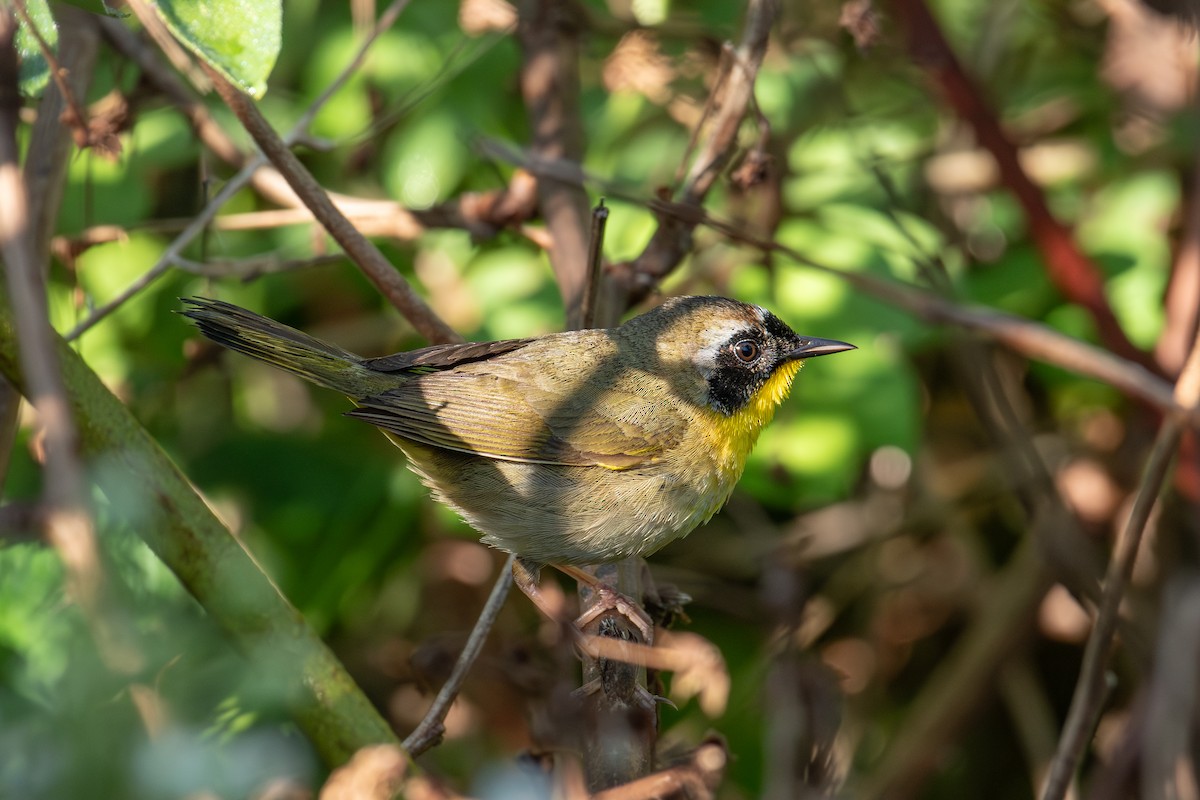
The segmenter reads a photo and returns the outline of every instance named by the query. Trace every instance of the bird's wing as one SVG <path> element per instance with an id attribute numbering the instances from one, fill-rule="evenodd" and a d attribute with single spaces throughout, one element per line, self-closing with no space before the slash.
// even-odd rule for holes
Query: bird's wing
<path id="1" fill-rule="evenodd" d="M 497 375 L 448 371 L 417 376 L 396 389 L 360 400 L 359 407 L 347 415 L 370 422 L 396 436 L 415 443 L 497 459 L 533 463 L 626 469 L 652 462 L 676 444 L 683 434 L 685 422 L 674 414 L 655 414 L 643 398 L 611 387 L 584 397 Z"/>
<path id="2" fill-rule="evenodd" d="M 499 355 L 516 351 L 530 343 L 533 339 L 514 339 L 498 341 L 441 344 L 376 358 L 364 359 L 362 365 L 374 371 L 388 373 L 411 372 L 415 373 L 448 369 L 466 364 L 487 360 Z"/>

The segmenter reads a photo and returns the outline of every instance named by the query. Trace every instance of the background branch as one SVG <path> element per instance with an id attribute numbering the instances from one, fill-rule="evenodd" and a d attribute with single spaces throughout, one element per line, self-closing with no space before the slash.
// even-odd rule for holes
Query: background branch
<path id="1" fill-rule="evenodd" d="M 579 33 L 569 5 L 549 0 L 525 0 L 520 4 L 517 36 L 522 48 L 521 91 L 532 129 L 531 150 L 545 158 L 581 161 L 584 154 L 584 136 L 579 108 Z M 587 282 L 587 257 L 590 205 L 586 194 L 577 183 L 544 180 L 538 183 L 539 207 L 553 242 L 549 256 L 564 303 L 567 329 L 579 329 L 583 318 L 583 305 Z"/>
<path id="2" fill-rule="evenodd" d="M 747 3 L 741 39 L 737 46 L 729 50 L 725 68 L 718 77 L 713 93 L 711 118 L 705 120 L 685 181 L 676 194 L 678 206 L 684 209 L 699 211 L 706 196 L 737 150 L 737 133 L 753 99 L 755 81 L 767 49 L 770 32 L 779 11 L 779 0 L 751 0 Z M 614 304 L 619 308 L 628 308 L 644 299 L 692 250 L 692 232 L 697 223 L 689 214 L 659 216 L 658 227 L 641 254 L 631 263 L 614 265 L 610 283 L 621 296 Z"/>
<path id="3" fill-rule="evenodd" d="M 140 486 L 151 499 L 148 516 L 138 530 L 147 544 L 253 663 L 266 658 L 263 667 L 272 670 L 273 680 L 286 687 L 296 719 L 326 763 L 332 767 L 345 761 L 358 749 L 375 743 L 397 743 L 395 735 L 320 638 L 216 517 L 171 460 L 64 340 L 55 337 L 52 350 L 60 366 L 70 415 L 79 423 L 81 452 L 91 460 L 103 458 L 107 468 L 96 475 L 102 490 L 120 492 L 130 484 Z M 20 368 L 15 329 L 7 312 L 0 312 L 0 371 L 24 392 L 29 390 Z"/>
<path id="4" fill-rule="evenodd" d="M 1134 504 L 1122 535 L 1114 549 L 1106 577 L 1103 596 L 1086 649 L 1068 715 L 1042 796 L 1043 800 L 1059 800 L 1064 796 L 1092 733 L 1105 695 L 1105 672 L 1111 653 L 1120 610 L 1144 533 L 1178 447 L 1186 422 L 1182 413 L 1173 413 L 1164 420 L 1147 459 Z M 1195 410 L 1200 403 L 1200 338 L 1196 338 L 1176 385 L 1174 398 L 1182 408 Z"/>
<path id="5" fill-rule="evenodd" d="M 893 15 L 906 29 L 912 60 L 929 72 L 953 110 L 973 129 L 979 142 L 996 160 L 1003 183 L 1021 204 L 1034 240 L 1040 251 L 1049 276 L 1066 298 L 1086 309 L 1095 322 L 1100 338 L 1114 354 L 1157 373 L 1158 369 L 1150 357 L 1130 342 L 1115 315 L 1104 292 L 1103 276 L 1098 267 L 1082 252 L 1069 229 L 1053 216 L 1041 189 L 1032 181 L 1019 161 L 1017 149 L 1004 131 L 980 88 L 969 76 L 957 58 L 924 0 L 892 0 Z"/>

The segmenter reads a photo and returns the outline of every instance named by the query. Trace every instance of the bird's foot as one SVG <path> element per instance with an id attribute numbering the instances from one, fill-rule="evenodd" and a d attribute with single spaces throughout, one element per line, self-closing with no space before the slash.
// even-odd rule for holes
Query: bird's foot
<path id="1" fill-rule="evenodd" d="M 575 620 L 575 626 L 581 630 L 607 612 L 614 611 L 631 622 L 641 635 L 645 645 L 653 645 L 654 622 L 647 613 L 636 601 L 604 583 L 595 581 L 594 577 L 590 587 L 594 594 L 587 609 Z"/>
<path id="2" fill-rule="evenodd" d="M 608 611 L 615 611 L 628 620 L 641 635 L 645 645 L 653 645 L 654 621 L 636 601 L 599 580 L 593 575 L 577 567 L 561 565 L 553 565 L 565 574 L 588 586 L 595 594 L 589 608 L 575 620 L 574 625 L 580 633 L 586 625 Z M 539 564 L 519 558 L 514 563 L 513 572 L 515 584 L 551 619 L 561 619 L 538 587 Z"/>

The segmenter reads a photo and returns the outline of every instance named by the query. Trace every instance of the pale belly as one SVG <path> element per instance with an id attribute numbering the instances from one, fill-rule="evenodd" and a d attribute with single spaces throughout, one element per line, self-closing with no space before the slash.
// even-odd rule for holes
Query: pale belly
<path id="1" fill-rule="evenodd" d="M 406 444 L 404 448 L 414 469 L 438 500 L 450 506 L 483 535 L 483 542 L 541 563 L 590 564 L 648 555 L 706 521 L 726 502 L 740 474 L 725 470 L 699 469 L 692 463 L 692 473 L 705 476 L 699 481 L 681 481 L 672 476 L 677 472 L 664 463 L 619 472 L 605 468 L 529 464 L 488 459 L 451 452 L 418 449 Z"/>

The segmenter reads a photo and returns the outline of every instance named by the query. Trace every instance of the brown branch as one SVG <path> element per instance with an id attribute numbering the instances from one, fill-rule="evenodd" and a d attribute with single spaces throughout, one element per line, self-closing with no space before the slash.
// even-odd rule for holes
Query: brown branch
<path id="1" fill-rule="evenodd" d="M 82 148 L 91 144 L 88 129 L 84 122 L 87 118 L 74 89 L 74 85 L 87 85 L 87 76 L 75 78 L 73 86 L 71 74 L 59 63 L 54 50 L 45 39 L 28 13 L 24 2 L 19 0 L 13 6 L 31 34 L 37 42 L 42 56 L 46 62 L 55 91 L 56 99 L 53 104 L 45 104 L 41 110 L 46 111 L 53 111 L 55 104 L 60 107 L 59 113 L 50 124 L 64 123 L 68 126 L 77 145 Z M 94 59 L 95 42 L 90 45 L 94 50 L 90 58 Z M 90 59 L 85 55 L 84 62 Z"/>
<path id="2" fill-rule="evenodd" d="M 78 457 L 78 437 L 56 355 L 53 330 L 47 315 L 45 271 L 38 262 L 27 192 L 19 165 L 17 134 L 20 104 L 17 57 L 14 40 L 17 24 L 11 7 L 0 8 L 0 204 L 5 210 L 0 216 L 0 251 L 13 308 L 12 313 L 20 360 L 27 379 L 25 394 L 36 408 L 45 434 L 44 492 L 44 533 L 64 561 L 69 595 L 83 612 L 107 666 L 126 673 L 141 669 L 141 654 L 131 646 L 127 631 L 107 602 L 101 560 L 87 498 L 83 469 Z"/>
<path id="3" fill-rule="evenodd" d="M 449 227 L 465 229 L 478 238 L 492 236 L 500 229 L 516 226 L 534 214 L 536 182 L 526 173 L 515 175 L 509 187 L 493 192 L 465 194 L 453 201 L 425 210 L 410 210 L 393 201 L 372 199 L 367 200 L 330 192 L 336 205 L 367 235 L 387 236 L 401 240 L 415 240 L 428 228 Z M 203 102 L 163 64 L 159 53 L 117 20 L 100 19 L 101 30 L 115 48 L 139 66 L 144 80 L 156 87 L 163 95 L 189 122 L 200 141 L 224 162 L 240 169 L 254 158 L 254 154 L 243 152 L 214 120 Z M 396 0 L 381 14 L 372 31 L 360 45 L 355 56 L 334 81 L 310 106 L 286 142 L 304 135 L 304 121 L 311 119 L 332 93 L 345 82 L 377 36 L 391 26 L 408 0 Z M 275 203 L 293 210 L 304 220 L 312 219 L 311 213 L 277 170 L 265 164 L 251 175 L 250 182 L 260 194 Z"/>
<path id="4" fill-rule="evenodd" d="M 85 96 L 98 50 L 98 39 L 91 15 L 66 5 L 55 11 L 59 25 L 60 51 L 60 66 L 65 72 L 65 93 L 58 81 L 48 87 L 38 107 L 38 116 L 30 135 L 24 168 L 24 181 L 28 192 L 33 263 L 44 276 L 49 268 L 50 240 L 56 223 L 66 180 L 73 129 L 62 117 L 71 102 L 66 98 Z M 0 378 L 0 487 L 5 483 L 12 446 L 16 436 L 20 396 L 12 386 Z"/>
<path id="5" fill-rule="evenodd" d="M 506 229 L 521 231 L 521 225 L 536 213 L 536 179 L 525 170 L 517 170 L 507 187 L 483 192 L 466 192 L 449 201 L 419 211 L 405 209 L 394 201 L 361 199 L 335 195 L 335 201 L 360 231 L 369 236 L 384 236 L 400 241 L 414 241 L 429 229 L 443 228 L 465 230 L 477 239 L 489 238 Z M 190 227 L 195 217 L 148 220 L 128 227 L 109 224 L 96 225 L 70 235 L 54 237 L 52 248 L 56 256 L 68 263 L 90 247 L 109 242 L 127 240 L 130 231 L 176 233 Z M 303 206 L 228 214 L 214 217 L 208 223 L 208 229 L 231 231 L 258 230 L 297 225 L 311 225 L 315 220 L 311 210 Z M 254 175 L 260 175 L 264 169 L 275 171 L 263 166 Z"/>
<path id="6" fill-rule="evenodd" d="M 415 240 L 428 228 L 443 227 L 464 228 L 480 239 L 494 234 L 499 229 L 518 225 L 534 213 L 536 184 L 527 173 L 515 176 L 508 188 L 495 193 L 467 194 L 449 203 L 424 210 L 410 210 L 393 201 L 373 199 L 368 200 L 330 192 L 336 205 L 367 235 L 387 236 L 401 240 Z M 240 169 L 256 156 L 243 152 L 215 121 L 205 105 L 162 61 L 158 51 L 133 33 L 117 19 L 100 19 L 101 29 L 112 46 L 140 67 L 143 79 L 153 85 L 188 121 L 201 142 L 224 162 Z M 311 218 L 311 214 L 278 170 L 264 164 L 249 178 L 255 190 L 270 201 Z M 314 102 L 301 120 L 311 119 L 331 93 L 350 76 L 372 42 L 392 24 L 408 0 L 396 0 L 381 14 L 372 32 L 360 45 L 356 55 L 324 93 Z M 303 126 L 296 125 L 294 138 L 304 134 Z"/>
<path id="7" fill-rule="evenodd" d="M 753 99 L 754 83 L 766 52 L 770 31 L 778 12 L 778 0 L 749 0 L 741 41 L 729 54 L 725 69 L 713 90 L 711 102 L 716 111 L 703 123 L 706 127 L 701 137 L 685 181 L 677 195 L 679 205 L 690 210 L 700 210 L 704 199 L 719 175 L 732 158 L 737 145 L 737 134 L 742 120 Z M 614 266 L 611 277 L 614 288 L 621 296 L 614 304 L 620 309 L 627 308 L 645 298 L 654 287 L 676 267 L 691 250 L 696 218 L 690 215 L 659 216 L 659 226 L 643 251 L 633 262 Z"/>
<path id="8" fill-rule="evenodd" d="M 432 341 L 456 341 L 462 338 L 441 321 L 381 254 L 332 204 L 330 199 L 247 98 L 214 70 L 209 74 L 222 95 L 235 111 L 266 153 L 273 152 L 277 165 L 287 165 L 286 180 L 297 182 L 293 196 L 300 196 L 348 255 L 421 333 Z M 244 164 L 242 169 L 171 244 L 156 265 L 115 298 L 99 308 L 70 332 L 68 338 L 76 338 L 166 272 L 185 246 L 202 231 L 227 199 L 255 176 L 266 161 L 258 154 Z M 287 142 L 301 136 L 317 110 L 348 77 L 379 33 L 392 23 L 408 0 L 396 0 L 381 17 L 373 33 L 360 46 L 355 56 L 334 81 L 309 107 L 289 135 Z M 167 83 L 176 99 L 187 98 L 187 92 L 181 85 Z M 114 32 L 113 36 L 146 60 L 145 53 Z M 219 147 L 223 136 L 217 137 Z"/>
<path id="9" fill-rule="evenodd" d="M 1130 580 L 1142 537 L 1187 423 L 1186 411 L 1178 411 L 1167 415 L 1152 446 L 1127 524 L 1114 550 L 1106 578 L 1104 594 L 1084 654 L 1083 661 L 1068 715 L 1042 798 L 1046 800 L 1060 800 L 1066 792 L 1098 717 L 1105 692 L 1105 672 L 1113 647 L 1113 639 L 1125 590 Z M 1200 337 L 1196 337 L 1175 387 L 1175 399 L 1178 406 L 1193 412 L 1200 404 Z"/>
<path id="10" fill-rule="evenodd" d="M 1020 164 L 1017 148 L 1008 137 L 980 90 L 958 60 L 924 0 L 891 0 L 895 18 L 902 21 L 907 32 L 910 52 L 914 62 L 928 71 L 955 112 L 974 129 L 978 141 L 995 159 L 1004 185 L 1014 194 L 1023 209 L 1034 241 L 1042 255 L 1050 278 L 1066 299 L 1083 307 L 1093 318 L 1102 342 L 1120 357 L 1157 372 L 1153 359 L 1129 341 L 1104 294 L 1103 275 L 1097 266 L 1082 252 L 1069 229 L 1054 217 L 1041 190 Z"/>
<path id="11" fill-rule="evenodd" d="M 162 60 L 159 51 L 137 35 L 120 19 L 109 17 L 97 17 L 97 23 L 101 32 L 112 47 L 139 67 L 144 80 L 158 89 L 170 103 L 186 117 L 200 141 L 226 163 L 242 168 L 250 156 L 242 152 L 211 116 L 207 108 Z"/>
<path id="12" fill-rule="evenodd" d="M 519 83 L 532 130 L 531 150 L 544 158 L 581 161 L 584 153 L 584 134 L 579 107 L 579 31 L 568 7 L 554 0 L 525 0 L 520 4 L 517 34 L 523 56 Z M 583 318 L 583 306 L 587 283 L 586 263 L 590 214 L 587 195 L 579 184 L 548 180 L 539 182 L 538 191 L 540 208 L 553 242 L 549 257 L 563 298 L 567 329 L 579 329 Z"/>
<path id="13" fill-rule="evenodd" d="M 412 757 L 419 755 L 440 741 L 444 732 L 444 721 L 470 670 L 477 658 L 512 586 L 515 555 L 510 555 L 502 567 L 487 601 L 449 677 L 438 693 L 431 707 L 419 724 L 403 742 L 403 747 Z"/>
<path id="14" fill-rule="evenodd" d="M 601 295 L 603 272 L 603 249 L 604 237 L 609 211 L 602 198 L 592 211 L 587 262 L 587 279 L 585 287 L 581 328 L 587 329 L 596 327 L 597 320 L 604 317 L 598 307 Z"/>
<path id="15" fill-rule="evenodd" d="M 264 154 L 284 176 L 292 188 L 312 211 L 318 220 L 364 274 L 413 326 L 423 336 L 432 343 L 461 341 L 462 337 L 437 316 L 372 242 L 365 238 L 335 206 L 329 196 L 262 115 L 253 101 L 212 68 L 202 65 L 220 95 L 262 150 Z"/>

